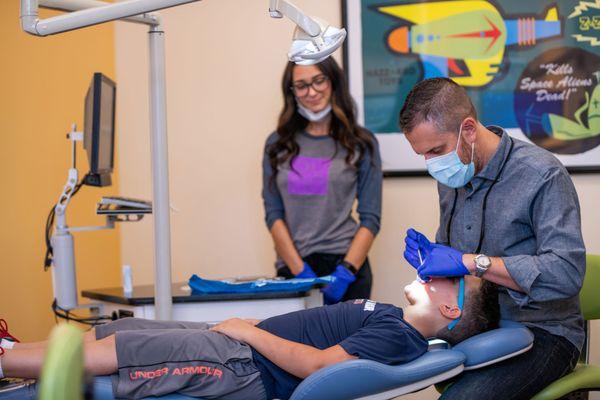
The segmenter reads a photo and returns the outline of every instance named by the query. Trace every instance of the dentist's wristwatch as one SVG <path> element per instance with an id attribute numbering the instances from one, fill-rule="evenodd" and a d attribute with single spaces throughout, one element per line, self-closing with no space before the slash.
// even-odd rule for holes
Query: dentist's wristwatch
<path id="1" fill-rule="evenodd" d="M 475 265 L 476 267 L 475 276 L 481 278 L 487 271 L 491 266 L 491 258 L 483 254 L 478 254 L 474 259 Z"/>

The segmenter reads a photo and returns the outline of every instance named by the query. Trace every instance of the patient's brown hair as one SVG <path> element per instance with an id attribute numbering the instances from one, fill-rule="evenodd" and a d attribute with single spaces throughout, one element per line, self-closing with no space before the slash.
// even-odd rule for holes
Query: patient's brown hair
<path id="1" fill-rule="evenodd" d="M 500 318 L 497 286 L 489 281 L 483 281 L 478 289 L 472 289 L 465 294 L 465 301 L 461 318 L 454 328 L 450 330 L 445 327 L 439 330 L 435 336 L 440 339 L 444 340 L 450 344 L 454 345 L 472 336 L 498 327 Z"/>

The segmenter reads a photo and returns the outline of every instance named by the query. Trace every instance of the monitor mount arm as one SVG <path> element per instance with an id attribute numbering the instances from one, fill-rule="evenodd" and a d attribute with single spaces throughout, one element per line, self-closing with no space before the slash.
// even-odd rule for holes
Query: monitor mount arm
<path id="1" fill-rule="evenodd" d="M 76 143 L 79 141 L 83 141 L 83 132 L 78 132 L 75 124 L 73 124 L 71 131 L 67 134 L 67 138 L 72 142 L 72 165 L 68 172 L 68 177 L 58 201 L 57 202 L 55 207 L 56 227 L 56 233 L 63 233 L 77 231 L 86 231 L 106 229 L 110 229 L 114 228 L 114 221 L 108 220 L 105 226 L 85 227 L 68 228 L 66 221 L 66 210 L 79 182 L 79 175 L 76 166 Z"/>
<path id="2" fill-rule="evenodd" d="M 68 172 L 68 177 L 58 201 L 55 207 L 56 227 L 55 229 L 56 233 L 63 233 L 81 231 L 88 231 L 108 229 L 113 229 L 116 222 L 122 222 L 122 220 L 115 218 L 111 215 L 107 216 L 107 220 L 105 226 L 72 227 L 68 227 L 66 220 L 66 210 L 75 191 L 79 183 L 79 174 L 76 166 L 77 148 L 76 143 L 83 140 L 83 132 L 77 132 L 76 124 L 72 124 L 72 129 L 66 136 L 72 143 L 72 165 Z"/>
<path id="3" fill-rule="evenodd" d="M 56 219 L 55 228 L 51 238 L 51 243 L 53 251 L 53 285 L 56 304 L 60 309 L 67 311 L 78 308 L 90 308 L 90 305 L 82 305 L 78 304 L 76 277 L 75 257 L 74 252 L 74 239 L 71 232 L 94 231 L 114 228 L 116 222 L 140 221 L 144 214 L 137 215 L 137 219 L 124 219 L 118 216 L 106 215 L 106 224 L 102 226 L 68 227 L 66 220 L 66 211 L 72 197 L 80 184 L 78 171 L 76 167 L 76 143 L 83 140 L 83 133 L 78 131 L 74 123 L 71 130 L 66 136 L 72 143 L 72 164 L 68 172 L 68 177 L 54 210 Z"/>

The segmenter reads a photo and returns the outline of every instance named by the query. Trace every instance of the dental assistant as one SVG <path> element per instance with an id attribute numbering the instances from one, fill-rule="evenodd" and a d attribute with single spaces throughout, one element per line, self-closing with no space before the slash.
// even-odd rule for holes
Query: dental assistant
<path id="1" fill-rule="evenodd" d="M 414 151 L 425 158 L 429 172 L 438 182 L 440 209 L 440 223 L 434 244 L 415 229 L 408 229 L 404 256 L 424 280 L 432 277 L 472 275 L 497 284 L 502 318 L 521 322 L 528 326 L 535 336 L 533 348 L 524 354 L 483 369 L 463 373 L 442 395 L 441 399 L 529 399 L 549 384 L 572 370 L 576 364 L 584 340 L 583 321 L 580 311 L 578 296 L 585 272 L 585 250 L 581 232 L 579 201 L 573 184 L 565 168 L 551 153 L 534 145 L 512 138 L 499 126 L 484 126 L 478 121 L 475 109 L 464 89 L 449 79 L 435 78 L 420 82 L 410 91 L 400 115 L 400 125 Z"/>
<path id="2" fill-rule="evenodd" d="M 332 57 L 314 65 L 297 65 L 290 62 L 285 69 L 282 81 L 284 103 L 276 131 L 269 136 L 266 142 L 263 163 L 263 195 L 266 223 L 274 242 L 277 258 L 277 276 L 306 278 L 333 274 L 337 279 L 323 290 L 324 301 L 328 304 L 350 299 L 371 297 L 372 273 L 367 255 L 380 228 L 382 179 L 381 161 L 377 142 L 374 135 L 359 125 L 356 120 L 354 106 L 343 72 Z M 355 200 L 357 200 L 358 224 L 351 216 Z"/>

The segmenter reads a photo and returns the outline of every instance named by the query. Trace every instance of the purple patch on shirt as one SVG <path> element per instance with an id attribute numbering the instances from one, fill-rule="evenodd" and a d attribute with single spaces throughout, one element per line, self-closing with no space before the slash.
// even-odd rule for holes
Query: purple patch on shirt
<path id="1" fill-rule="evenodd" d="M 300 156 L 296 156 L 291 162 L 292 168 L 288 174 L 288 193 L 296 195 L 319 195 L 323 196 L 327 195 L 328 187 L 328 175 L 332 160 L 327 158 L 316 158 Z"/>

